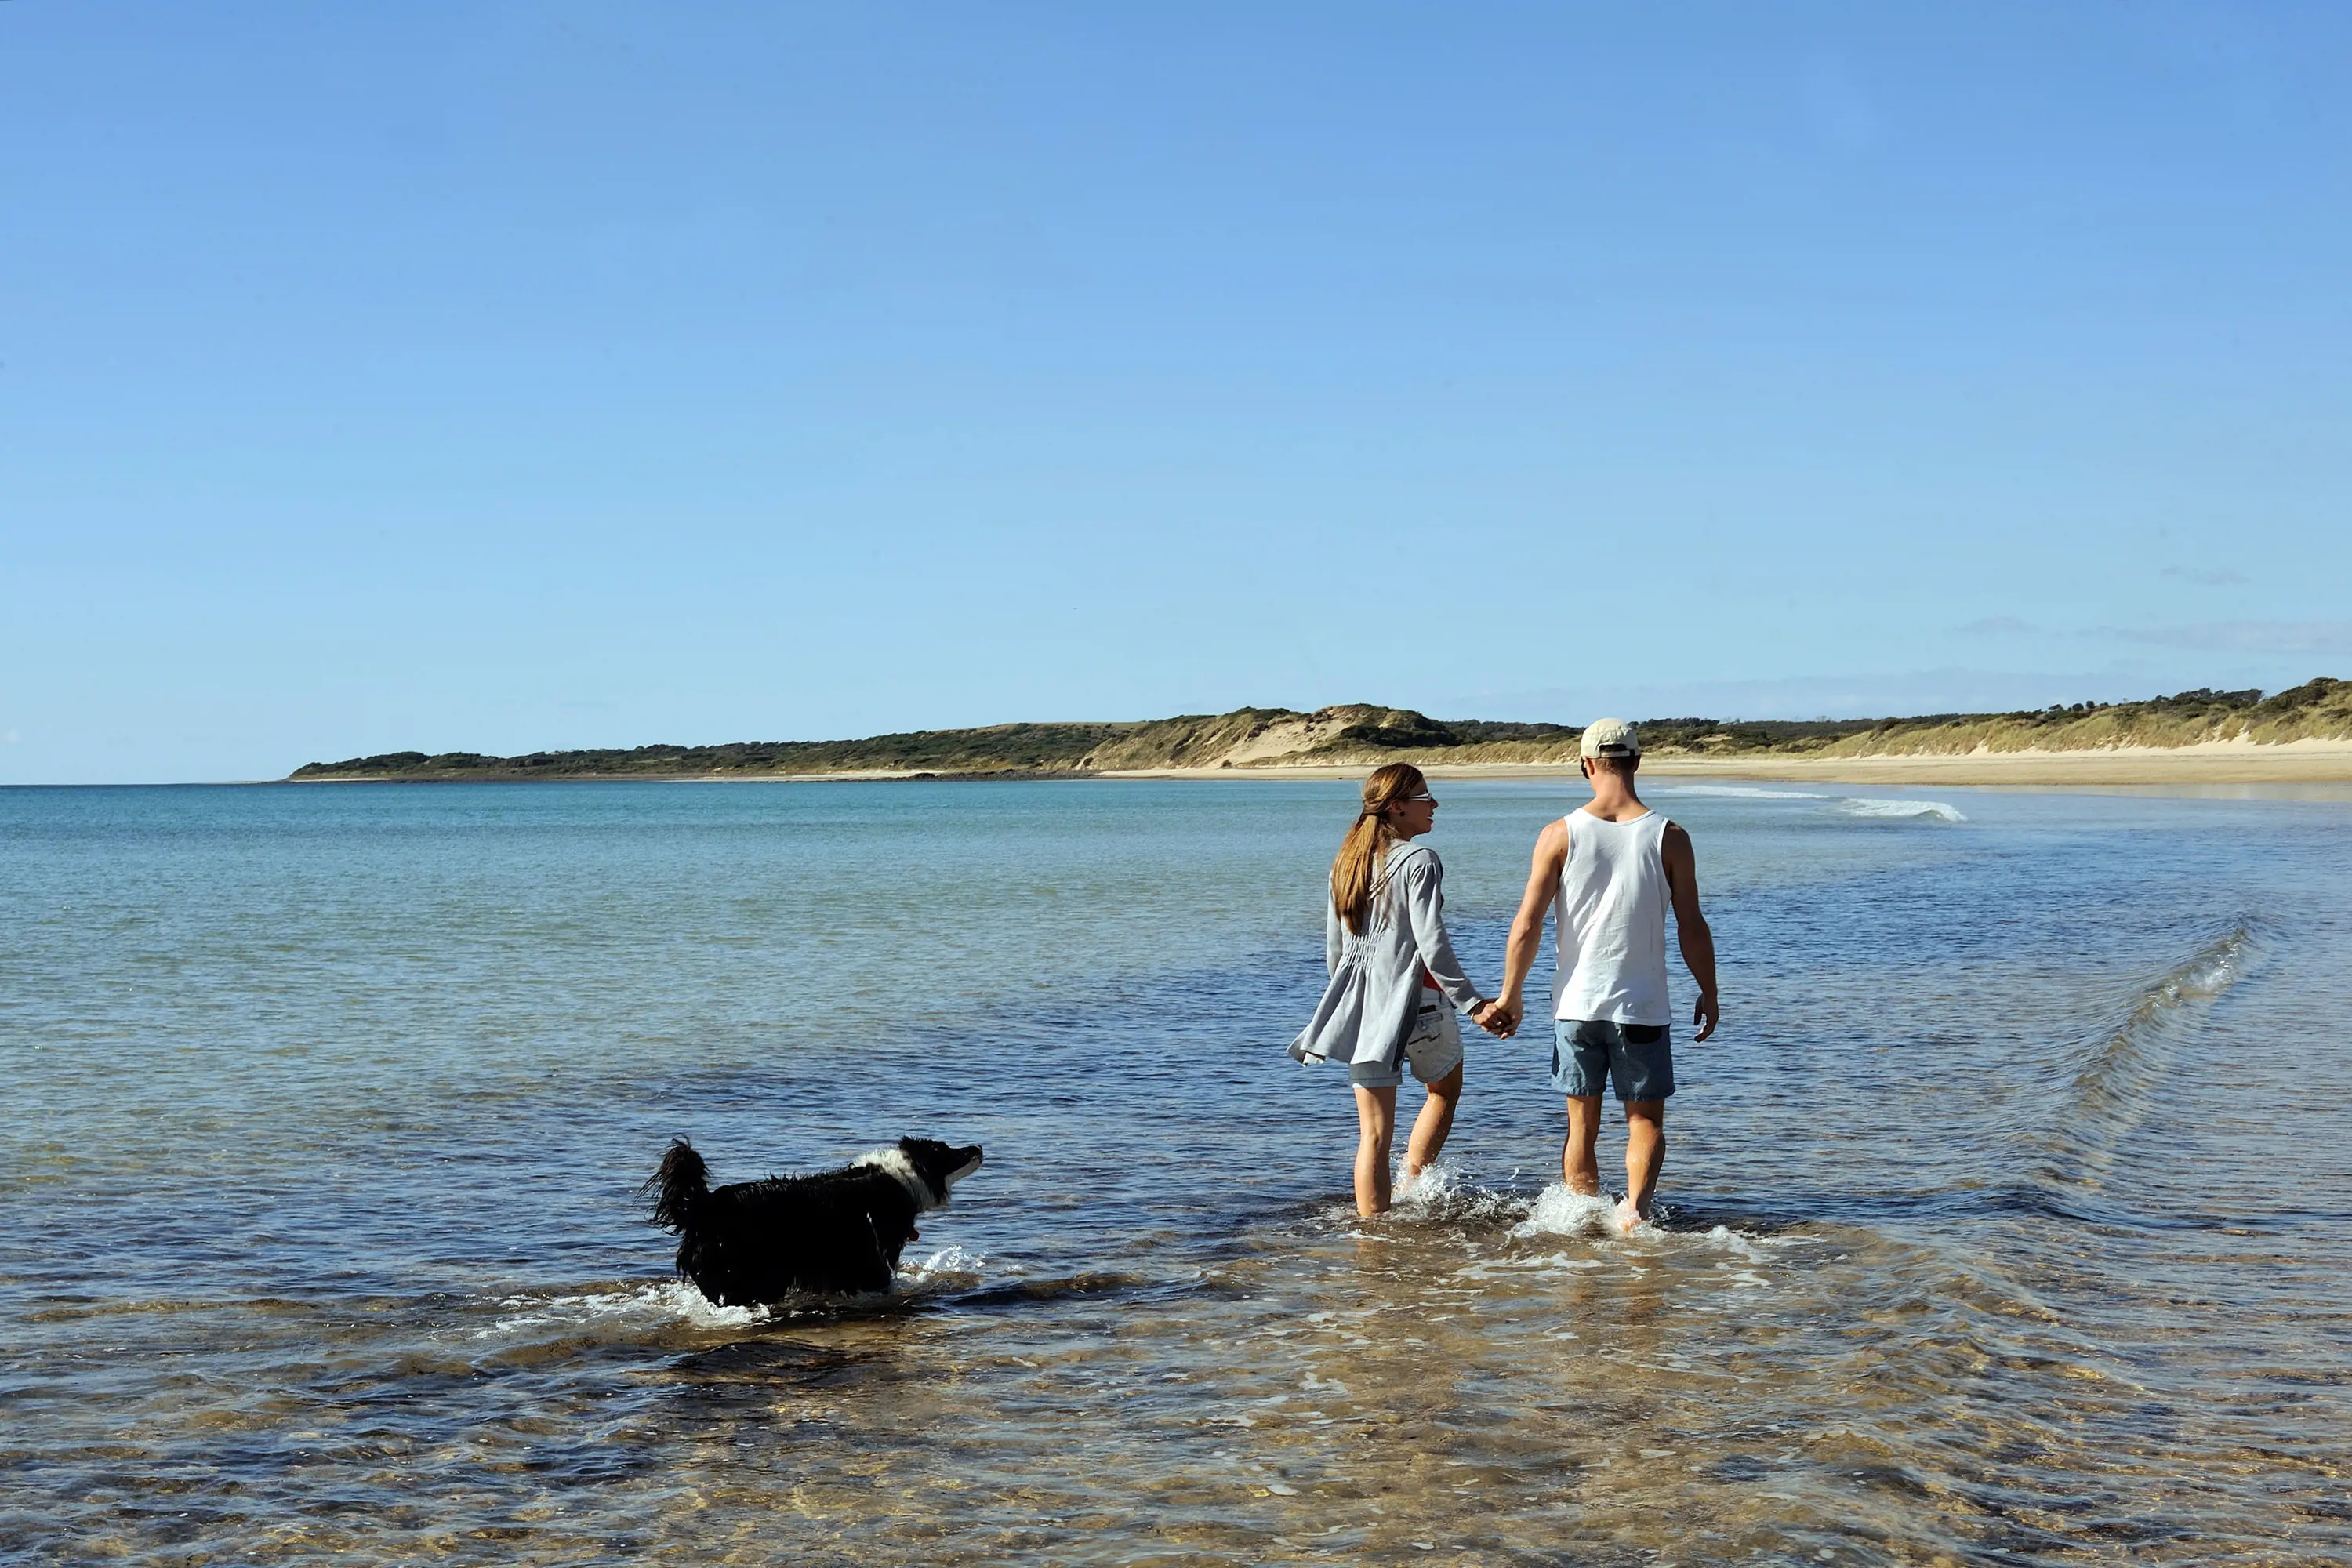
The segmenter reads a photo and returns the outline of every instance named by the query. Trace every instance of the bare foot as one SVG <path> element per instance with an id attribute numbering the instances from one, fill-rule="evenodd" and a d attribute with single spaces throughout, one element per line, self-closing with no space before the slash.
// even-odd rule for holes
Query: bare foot
<path id="1" fill-rule="evenodd" d="M 1613 1211 L 1613 1220 L 1621 1235 L 1630 1236 L 1634 1230 L 1646 1222 L 1646 1215 L 1643 1215 L 1630 1196 L 1620 1201 Z"/>

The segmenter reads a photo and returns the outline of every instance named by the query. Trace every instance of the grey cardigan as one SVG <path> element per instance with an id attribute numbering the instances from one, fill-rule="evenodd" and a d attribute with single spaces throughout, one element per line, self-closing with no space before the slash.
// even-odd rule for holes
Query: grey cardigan
<path id="1" fill-rule="evenodd" d="M 1288 1053 L 1299 1061 L 1374 1062 L 1391 1068 L 1411 1035 L 1423 994 L 1424 969 L 1458 1010 L 1469 1011 L 1485 1001 L 1464 973 L 1443 925 L 1442 864 L 1433 850 L 1406 841 L 1392 847 L 1376 883 L 1362 933 L 1350 933 L 1327 900 L 1327 965 L 1331 979 L 1309 1025 L 1292 1042 Z"/>

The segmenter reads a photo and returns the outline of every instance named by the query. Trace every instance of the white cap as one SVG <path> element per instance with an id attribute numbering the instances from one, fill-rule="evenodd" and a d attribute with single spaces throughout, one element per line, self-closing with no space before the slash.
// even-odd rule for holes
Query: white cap
<path id="1" fill-rule="evenodd" d="M 1633 723 L 1612 717 L 1596 720 L 1583 730 L 1580 740 L 1580 755 L 1585 758 L 1624 757 L 1639 757 L 1641 749 L 1638 732 Z"/>

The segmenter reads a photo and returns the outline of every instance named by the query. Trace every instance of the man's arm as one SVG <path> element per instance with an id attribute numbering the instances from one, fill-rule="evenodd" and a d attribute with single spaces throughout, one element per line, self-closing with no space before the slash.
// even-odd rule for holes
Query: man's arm
<path id="1" fill-rule="evenodd" d="M 1687 833 L 1677 824 L 1669 823 L 1664 831 L 1662 850 L 1681 951 L 1690 973 L 1699 987 L 1693 1021 L 1696 1027 L 1694 1043 L 1706 1040 L 1715 1031 L 1719 1018 L 1715 951 L 1711 931 L 1700 910 L 1696 874 L 1695 851 Z"/>
<path id="2" fill-rule="evenodd" d="M 1496 1006 L 1505 1015 L 1503 1033 L 1514 1032 L 1523 1014 L 1522 989 L 1539 951 L 1546 913 L 1556 896 L 1568 851 L 1568 827 L 1557 820 L 1547 826 L 1536 841 L 1528 882 L 1508 938 L 1505 978 Z"/>

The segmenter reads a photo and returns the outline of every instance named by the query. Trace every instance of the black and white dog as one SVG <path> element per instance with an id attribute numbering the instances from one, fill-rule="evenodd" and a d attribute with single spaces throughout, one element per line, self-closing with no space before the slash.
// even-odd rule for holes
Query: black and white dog
<path id="1" fill-rule="evenodd" d="M 685 1139 L 675 1141 L 645 1191 L 655 1196 L 651 1222 L 681 1237 L 676 1267 L 716 1304 L 748 1307 L 773 1302 L 793 1290 L 831 1293 L 887 1292 L 904 1246 L 916 1237 L 915 1216 L 947 1205 L 953 1184 L 982 1165 L 982 1148 L 907 1137 L 894 1149 L 876 1151 L 838 1170 L 802 1176 L 778 1177 L 709 1189 L 706 1163 Z"/>

